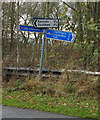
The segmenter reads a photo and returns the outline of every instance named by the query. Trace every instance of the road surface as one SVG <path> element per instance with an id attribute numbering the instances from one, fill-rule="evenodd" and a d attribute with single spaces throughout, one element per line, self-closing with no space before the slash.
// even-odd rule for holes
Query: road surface
<path id="1" fill-rule="evenodd" d="M 2 118 L 73 118 L 73 120 L 77 120 L 75 119 L 80 120 L 93 120 L 91 119 L 83 119 L 76 117 L 62 115 L 48 112 L 41 111 L 33 109 L 25 109 L 27 108 L 24 109 L 15 107 L 11 107 L 5 106 L 0 105 L 0 109 L 2 106 L 2 115 L 0 111 L 0 116 L 2 116 Z"/>

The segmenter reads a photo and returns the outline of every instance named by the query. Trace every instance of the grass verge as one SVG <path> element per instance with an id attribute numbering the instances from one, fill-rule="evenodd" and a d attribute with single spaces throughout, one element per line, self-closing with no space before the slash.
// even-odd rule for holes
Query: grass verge
<path id="1" fill-rule="evenodd" d="M 65 97 L 54 96 L 52 97 L 46 94 L 45 95 L 39 94 L 37 94 L 31 91 L 19 90 L 17 91 L 7 92 L 5 89 L 2 94 L 2 104 L 8 106 L 14 106 L 22 108 L 36 109 L 39 110 L 48 111 L 65 115 L 78 116 L 76 117 L 87 118 L 98 118 L 98 102 L 95 97 L 76 97 L 73 95 L 68 96 L 70 97 L 63 98 Z"/>

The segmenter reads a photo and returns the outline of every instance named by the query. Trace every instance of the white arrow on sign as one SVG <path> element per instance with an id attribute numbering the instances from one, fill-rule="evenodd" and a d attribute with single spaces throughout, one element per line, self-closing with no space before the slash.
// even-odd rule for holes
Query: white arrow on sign
<path id="1" fill-rule="evenodd" d="M 32 24 L 33 24 L 34 27 L 39 28 L 58 28 L 58 20 L 56 19 L 35 19 Z"/>

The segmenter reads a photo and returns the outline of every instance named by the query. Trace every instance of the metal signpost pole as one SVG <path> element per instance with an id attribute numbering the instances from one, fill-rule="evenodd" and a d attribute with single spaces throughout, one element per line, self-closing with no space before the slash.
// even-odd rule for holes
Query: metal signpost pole
<path id="1" fill-rule="evenodd" d="M 34 70 L 33 75 L 34 77 L 35 69 L 35 53 L 34 55 L 35 49 L 34 51 L 35 47 L 35 38 L 33 41 L 33 68 Z"/>
<path id="2" fill-rule="evenodd" d="M 44 29 L 43 34 L 44 34 L 42 42 L 42 46 L 41 55 L 40 67 L 39 72 L 39 81 L 41 79 L 42 71 L 43 60 L 44 50 L 45 43 L 46 35 L 46 31 L 48 30 Z"/>

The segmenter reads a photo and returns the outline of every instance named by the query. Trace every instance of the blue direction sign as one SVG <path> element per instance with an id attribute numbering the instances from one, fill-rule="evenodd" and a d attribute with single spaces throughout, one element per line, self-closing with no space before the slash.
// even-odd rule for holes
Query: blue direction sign
<path id="1" fill-rule="evenodd" d="M 49 38 L 57 40 L 65 41 L 69 42 L 73 42 L 75 38 L 75 37 L 74 33 L 70 32 L 67 32 L 55 30 L 47 29 L 46 36 L 46 38 Z M 41 28 L 36 28 L 32 26 L 29 26 L 19 25 L 18 29 L 21 31 L 27 31 L 34 32 L 38 32 L 43 33 L 43 30 L 45 29 Z"/>
<path id="2" fill-rule="evenodd" d="M 70 32 L 67 32 L 55 30 L 47 29 L 46 38 L 49 38 L 57 40 L 65 41 L 69 42 L 73 42 L 75 38 L 75 37 L 74 33 Z"/>
<path id="3" fill-rule="evenodd" d="M 45 29 L 41 29 L 35 28 L 31 26 L 29 26 L 19 25 L 18 30 L 23 31 L 38 32 L 43 33 L 43 30 Z"/>

